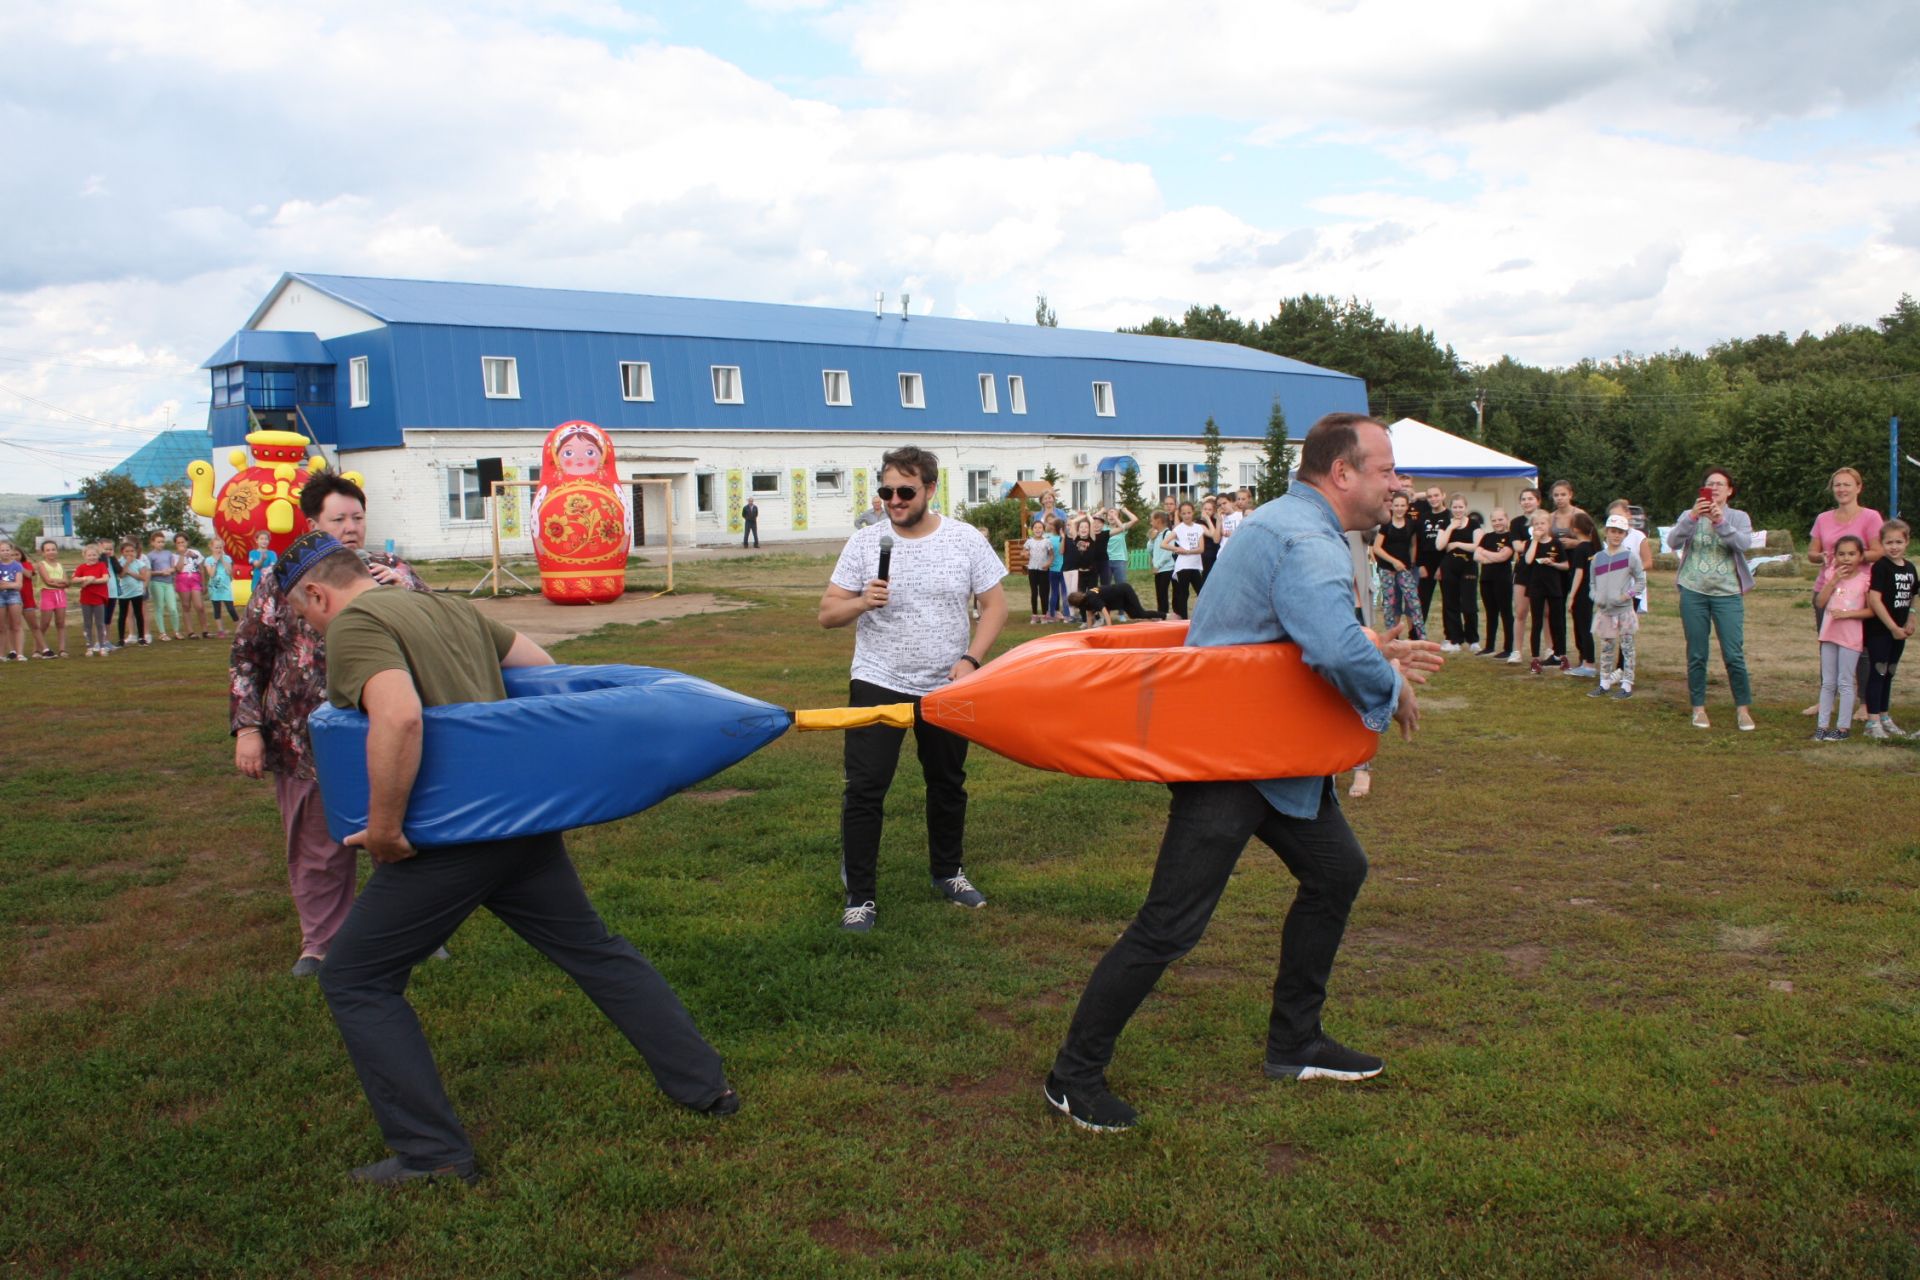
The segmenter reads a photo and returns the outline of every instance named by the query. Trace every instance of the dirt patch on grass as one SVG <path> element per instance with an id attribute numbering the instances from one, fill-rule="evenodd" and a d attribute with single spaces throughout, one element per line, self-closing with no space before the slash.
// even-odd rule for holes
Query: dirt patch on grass
<path id="1" fill-rule="evenodd" d="M 1773 951 L 1783 934 L 1783 929 L 1776 925 L 1745 926 L 1724 924 L 1717 931 L 1716 944 L 1719 949 L 1735 953 L 1755 955 Z"/>
<path id="2" fill-rule="evenodd" d="M 1542 971 L 1549 956 L 1548 949 L 1542 945 L 1529 943 L 1506 948 L 1500 952 L 1511 972 L 1519 976 L 1534 976 Z"/>
<path id="3" fill-rule="evenodd" d="M 751 607 L 744 601 L 726 600 L 710 593 L 692 593 L 661 596 L 646 596 L 633 592 L 607 605 L 561 606 L 547 601 L 543 596 L 481 597 L 474 599 L 480 610 L 543 646 L 571 639 L 613 624 L 629 625 L 704 614 L 728 612 Z"/>
<path id="4" fill-rule="evenodd" d="M 1116 1231 L 1090 1231 L 1077 1236 L 1074 1241 L 1075 1248 L 1096 1262 L 1123 1263 L 1143 1261 L 1155 1257 L 1160 1251 L 1160 1242 L 1147 1232 L 1135 1229 L 1124 1229 Z"/>
<path id="5" fill-rule="evenodd" d="M 844 1218 L 817 1220 L 807 1226 L 808 1234 L 818 1243 L 843 1254 L 866 1256 L 878 1253 L 893 1253 L 895 1248 L 884 1236 L 870 1228 L 851 1222 Z"/>
<path id="6" fill-rule="evenodd" d="M 734 788 L 718 788 L 704 791 L 689 791 L 681 793 L 687 800 L 702 804 L 721 804 L 734 799 L 757 794 L 754 790 Z"/>
<path id="7" fill-rule="evenodd" d="M 949 1097 L 998 1099 L 1008 1097 L 1024 1091 L 1030 1083 L 1028 1076 L 1011 1066 L 1005 1066 L 986 1077 L 975 1080 L 954 1080 L 944 1086 L 944 1091 Z"/>
<path id="8" fill-rule="evenodd" d="M 1270 1176 L 1289 1176 L 1311 1157 L 1291 1143 L 1276 1142 L 1267 1144 L 1262 1149 L 1265 1169 Z"/>

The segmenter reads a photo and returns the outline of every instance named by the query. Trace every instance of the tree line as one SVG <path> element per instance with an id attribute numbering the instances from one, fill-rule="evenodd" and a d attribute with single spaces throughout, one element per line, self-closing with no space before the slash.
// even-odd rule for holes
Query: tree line
<path id="1" fill-rule="evenodd" d="M 1505 357 L 1491 364 L 1471 365 L 1427 329 L 1388 322 L 1365 301 L 1308 295 L 1283 300 L 1273 317 L 1258 323 L 1237 319 L 1218 306 L 1192 307 L 1179 320 L 1157 317 L 1127 332 L 1231 342 L 1359 376 L 1367 383 L 1370 412 L 1387 421 L 1407 416 L 1532 462 L 1545 483 L 1568 479 L 1586 506 L 1625 496 L 1661 519 L 1689 505 L 1705 466 L 1725 466 L 1741 486 L 1738 502 L 1763 527 L 1805 528 L 1829 503 L 1826 478 L 1842 464 L 1858 468 L 1866 479 L 1864 501 L 1885 510 L 1889 485 L 1888 421 L 1897 416 L 1917 439 L 1906 451 L 1920 456 L 1920 303 L 1903 293 L 1891 312 L 1871 324 L 1843 324 L 1824 334 L 1774 334 L 1725 340 L 1706 351 L 1617 356 L 1549 370 Z M 1910 491 L 1920 496 L 1920 467 L 1902 476 Z"/>

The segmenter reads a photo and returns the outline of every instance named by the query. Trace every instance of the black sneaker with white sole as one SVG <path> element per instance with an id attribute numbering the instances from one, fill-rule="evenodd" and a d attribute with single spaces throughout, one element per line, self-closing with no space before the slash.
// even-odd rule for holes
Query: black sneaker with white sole
<path id="1" fill-rule="evenodd" d="M 974 887 L 961 868 L 952 878 L 931 880 L 932 887 L 952 904 L 971 909 L 977 909 L 985 906 L 987 901 L 983 894 Z"/>
<path id="2" fill-rule="evenodd" d="M 858 904 L 849 904 L 843 908 L 843 914 L 840 928 L 845 931 L 864 933 L 870 932 L 875 922 L 877 912 L 875 903 L 871 901 Z"/>
<path id="3" fill-rule="evenodd" d="M 1137 1111 L 1102 1086 L 1094 1089 L 1081 1089 L 1067 1086 L 1050 1072 L 1042 1089 L 1047 1103 L 1057 1111 L 1065 1115 L 1079 1128 L 1094 1132 L 1120 1132 L 1134 1127 L 1138 1121 Z"/>
<path id="4" fill-rule="evenodd" d="M 1263 1067 L 1268 1078 L 1281 1079 L 1359 1081 L 1379 1076 L 1384 1068 L 1383 1059 L 1347 1048 L 1323 1034 L 1304 1046 L 1281 1054 L 1270 1053 Z"/>

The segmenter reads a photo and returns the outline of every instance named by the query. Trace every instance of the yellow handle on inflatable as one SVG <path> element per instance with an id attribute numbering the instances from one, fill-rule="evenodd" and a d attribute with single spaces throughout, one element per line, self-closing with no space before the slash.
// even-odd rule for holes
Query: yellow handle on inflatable
<path id="1" fill-rule="evenodd" d="M 875 725 L 883 725 L 904 730 L 913 727 L 916 707 L 911 702 L 858 708 L 838 708 L 795 711 L 793 727 L 797 731 L 821 731 L 844 730 Z"/>

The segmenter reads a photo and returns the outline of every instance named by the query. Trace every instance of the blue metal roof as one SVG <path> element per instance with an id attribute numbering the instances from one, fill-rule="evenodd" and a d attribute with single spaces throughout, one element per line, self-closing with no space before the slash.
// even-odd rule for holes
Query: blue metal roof
<path id="1" fill-rule="evenodd" d="M 312 333 L 255 330 L 248 327 L 234 334 L 200 367 L 211 369 L 239 363 L 255 364 L 322 365 L 334 363 L 332 357 L 316 335 Z"/>
<path id="2" fill-rule="evenodd" d="M 1125 455 L 1102 457 L 1098 463 L 1096 471 L 1099 475 L 1114 471 L 1139 471 L 1139 465 L 1133 457 Z"/>
<path id="3" fill-rule="evenodd" d="M 387 323 L 796 343 L 903 351 L 938 351 L 1024 357 L 1060 357 L 1286 373 L 1352 381 L 1352 376 L 1237 345 L 1185 339 L 926 316 L 903 320 L 899 314 L 790 305 L 514 286 L 290 273 L 281 282 L 295 279 Z M 248 324 L 256 324 L 269 303 L 263 303 Z"/>
<path id="4" fill-rule="evenodd" d="M 159 433 L 119 464 L 109 469 L 113 473 L 128 475 L 139 487 L 148 488 L 171 482 L 185 483 L 187 465 L 193 461 L 210 459 L 213 446 L 211 432 L 206 429 L 176 429 Z"/>

